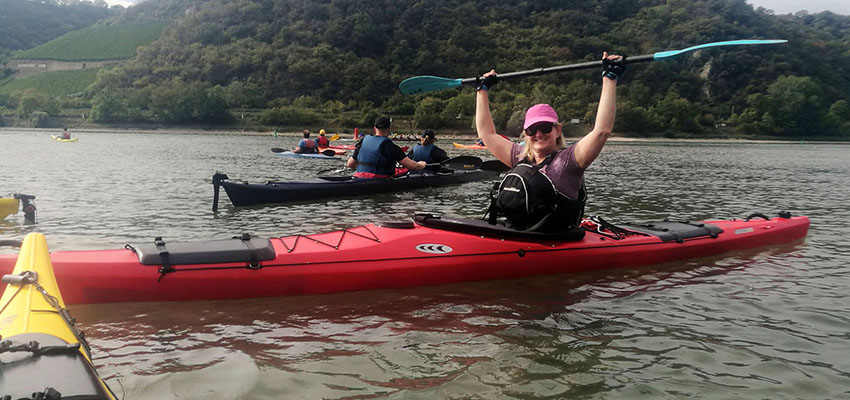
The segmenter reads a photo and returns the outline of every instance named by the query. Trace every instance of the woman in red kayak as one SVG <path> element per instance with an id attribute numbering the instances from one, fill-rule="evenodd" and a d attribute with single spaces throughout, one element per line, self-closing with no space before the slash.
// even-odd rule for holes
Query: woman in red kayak
<path id="1" fill-rule="evenodd" d="M 515 229 L 548 232 L 557 232 L 578 226 L 581 222 L 586 196 L 584 181 L 584 171 L 599 155 L 613 128 L 615 118 L 617 81 L 625 69 L 622 57 L 603 53 L 602 89 L 594 128 L 579 141 L 567 146 L 562 135 L 562 126 L 555 110 L 549 104 L 537 104 L 527 110 L 523 126 L 524 147 L 498 135 L 490 112 L 488 92 L 498 81 L 498 74 L 493 70 L 483 75 L 476 96 L 476 127 L 479 137 L 494 156 L 512 169 L 498 187 L 498 192 L 492 198 L 490 210 L 490 223 L 496 223 L 498 217 L 506 217 L 507 225 Z"/>

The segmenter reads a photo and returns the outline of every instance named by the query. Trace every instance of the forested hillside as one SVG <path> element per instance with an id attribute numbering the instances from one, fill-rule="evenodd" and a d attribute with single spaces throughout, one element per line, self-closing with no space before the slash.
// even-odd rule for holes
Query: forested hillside
<path id="1" fill-rule="evenodd" d="M 103 0 L 91 1 L 69 0 L 42 0 L 38 1 L 24 0 L 0 0 L 0 52 L 14 50 L 25 50 L 46 42 L 67 32 L 88 26 L 103 18 L 110 16 L 113 12 Z"/>
<path id="2" fill-rule="evenodd" d="M 645 54 L 710 42 L 748 38 L 789 39 L 788 45 L 738 47 L 701 51 L 679 59 L 629 66 L 619 92 L 618 131 L 637 135 L 718 134 L 785 136 L 850 136 L 850 18 L 829 13 L 776 16 L 764 9 L 755 10 L 743 0 L 574 0 L 520 0 L 208 0 L 150 0 L 127 10 L 121 18 L 181 18 L 154 43 L 139 50 L 136 57 L 119 68 L 102 72 L 87 92 L 96 119 L 103 123 L 154 122 L 173 124 L 229 124 L 231 110 L 259 110 L 255 122 L 269 126 L 293 126 L 323 121 L 342 128 L 365 125 L 375 114 L 414 115 L 418 126 L 468 128 L 474 103 L 471 90 L 437 92 L 418 96 L 402 96 L 396 87 L 401 80 L 414 75 L 473 77 L 493 68 L 503 72 L 598 59 L 604 51 L 628 55 Z M 539 102 L 551 102 L 564 117 L 592 121 L 600 80 L 598 71 L 578 71 L 505 82 L 492 91 L 495 118 L 500 129 L 515 134 L 524 107 Z"/>

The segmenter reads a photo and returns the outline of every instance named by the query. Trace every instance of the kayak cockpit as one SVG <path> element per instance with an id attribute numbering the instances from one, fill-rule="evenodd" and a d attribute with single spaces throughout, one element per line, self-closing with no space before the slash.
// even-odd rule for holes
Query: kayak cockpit
<path id="1" fill-rule="evenodd" d="M 99 381 L 93 368 L 80 351 L 80 343 L 68 343 L 57 337 L 49 334 L 33 332 L 20 334 L 5 338 L 0 346 L 0 368 L 3 372 L 2 381 L 2 395 L 9 395 L 15 398 L 22 396 L 34 396 L 31 398 L 60 398 L 48 394 L 59 393 L 62 398 L 111 399 Z"/>
<path id="2" fill-rule="evenodd" d="M 716 238 L 724 230 L 716 226 L 705 223 L 698 223 L 665 221 L 640 224 L 614 225 L 599 218 L 586 219 L 582 226 L 555 233 L 515 230 L 502 225 L 491 224 L 484 220 L 455 217 L 441 216 L 430 214 L 416 214 L 413 219 L 417 224 L 435 229 L 499 238 L 508 238 L 522 240 L 533 240 L 576 241 L 583 239 L 586 232 L 590 231 L 617 240 L 630 236 L 651 236 L 659 238 L 663 242 L 675 241 L 680 242 L 689 239 L 709 237 Z"/>
<path id="3" fill-rule="evenodd" d="M 574 241 L 581 240 L 584 236 L 586 231 L 583 228 L 579 227 L 556 233 L 546 233 L 531 231 L 524 231 L 512 229 L 501 225 L 493 225 L 484 220 L 455 217 L 441 216 L 430 214 L 415 214 L 413 218 L 416 223 L 430 228 L 477 235 L 500 238 L 509 238 L 523 240 L 543 240 Z"/>

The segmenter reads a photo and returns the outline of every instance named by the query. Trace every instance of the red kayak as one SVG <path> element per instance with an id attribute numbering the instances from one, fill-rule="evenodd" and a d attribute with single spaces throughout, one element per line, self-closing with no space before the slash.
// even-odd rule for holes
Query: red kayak
<path id="1" fill-rule="evenodd" d="M 477 144 L 466 145 L 453 142 L 454 147 L 458 148 L 467 149 L 486 149 L 486 146 Z"/>
<path id="2" fill-rule="evenodd" d="M 320 147 L 320 149 L 325 148 L 336 150 L 354 150 L 356 147 L 356 145 L 329 145 L 331 146 L 324 147 Z"/>
<path id="3" fill-rule="evenodd" d="M 344 155 L 348 152 L 344 149 L 340 149 L 335 146 L 331 146 L 329 147 L 320 147 L 318 148 L 319 152 L 324 154 L 327 150 L 329 150 L 333 151 L 335 155 L 339 156 Z"/>
<path id="4" fill-rule="evenodd" d="M 792 217 L 786 214 L 770 219 L 758 213 L 744 220 L 720 220 L 695 223 L 659 222 L 643 225 L 612 225 L 600 220 L 586 220 L 582 227 L 556 236 L 516 231 L 482 221 L 420 214 L 411 221 L 377 223 L 334 232 L 269 239 L 249 236 L 224 240 L 201 242 L 165 242 L 158 238 L 154 243 L 128 246 L 123 249 L 88 251 L 60 251 L 50 254 L 55 274 L 66 304 L 230 299 L 313 294 L 512 278 L 615 268 L 630 268 L 671 261 L 716 255 L 738 250 L 794 241 L 806 236 L 810 222 L 807 217 Z M 0 259 L 0 274 L 10 273 L 15 263 L 15 255 L 2 255 Z"/>

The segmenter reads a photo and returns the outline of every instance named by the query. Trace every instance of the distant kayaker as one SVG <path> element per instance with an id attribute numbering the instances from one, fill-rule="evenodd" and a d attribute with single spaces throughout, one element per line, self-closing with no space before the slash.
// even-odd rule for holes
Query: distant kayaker
<path id="1" fill-rule="evenodd" d="M 292 149 L 292 153 L 318 153 L 318 147 L 315 141 L 310 139 L 310 130 L 303 130 L 303 139 L 299 140 L 298 146 Z"/>
<path id="2" fill-rule="evenodd" d="M 436 140 L 436 135 L 434 131 L 430 129 L 427 129 L 422 132 L 420 140 L 420 144 L 416 144 L 407 154 L 408 157 L 415 161 L 423 161 L 427 164 L 432 164 L 439 163 L 448 159 L 449 157 L 445 151 L 435 145 Z M 439 165 L 428 165 L 425 170 L 438 171 L 441 169 Z"/>
<path id="3" fill-rule="evenodd" d="M 427 164 L 423 161 L 416 162 L 405 155 L 404 151 L 389 138 L 391 121 L 390 117 L 382 116 L 376 119 L 374 125 L 374 135 L 365 136 L 358 142 L 352 157 L 347 160 L 346 167 L 356 170 L 354 176 L 358 178 L 385 178 L 400 175 L 406 172 L 405 168 L 411 170 L 423 170 Z M 396 169 L 396 163 L 400 163 L 404 168 Z"/>
<path id="4" fill-rule="evenodd" d="M 478 136 L 493 155 L 512 169 L 499 185 L 491 199 L 490 214 L 490 223 L 497 223 L 497 218 L 505 216 L 507 225 L 515 229 L 548 232 L 563 231 L 581 224 L 586 197 L 584 171 L 597 158 L 613 129 L 616 109 L 616 90 L 618 78 L 622 76 L 625 66 L 622 57 L 604 52 L 602 59 L 602 88 L 594 128 L 576 143 L 566 146 L 558 116 L 555 110 L 548 104 L 537 104 L 527 110 L 523 126 L 524 147 L 498 135 L 490 110 L 488 92 L 498 81 L 498 74 L 493 70 L 483 75 L 476 94 L 476 113 L 475 120 Z"/>
<path id="5" fill-rule="evenodd" d="M 66 140 L 71 139 L 71 135 L 70 132 L 67 131 L 67 128 L 63 128 L 63 131 L 61 135 L 61 138 Z"/>
<path id="6" fill-rule="evenodd" d="M 316 142 L 319 147 L 326 147 L 330 146 L 330 141 L 325 135 L 326 133 L 324 129 L 319 130 L 319 137 L 317 137 Z"/>

